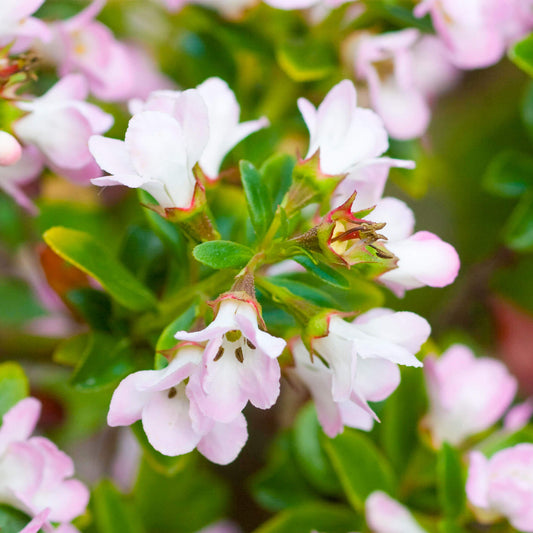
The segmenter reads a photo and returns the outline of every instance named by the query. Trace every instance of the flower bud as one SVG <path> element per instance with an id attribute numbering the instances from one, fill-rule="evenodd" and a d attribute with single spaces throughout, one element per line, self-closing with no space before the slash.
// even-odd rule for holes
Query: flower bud
<path id="1" fill-rule="evenodd" d="M 20 160 L 22 154 L 22 150 L 20 145 L 16 139 L 11 135 L 4 131 L 0 131 L 0 166 L 9 166 L 14 164 Z"/>

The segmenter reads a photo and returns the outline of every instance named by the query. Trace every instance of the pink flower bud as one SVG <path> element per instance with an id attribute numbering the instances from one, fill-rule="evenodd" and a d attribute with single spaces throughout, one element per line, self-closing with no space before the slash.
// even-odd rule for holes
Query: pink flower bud
<path id="1" fill-rule="evenodd" d="M 20 160 L 22 154 L 22 150 L 20 145 L 16 139 L 11 135 L 4 131 L 0 131 L 0 165 L 5 166 L 9 166 L 14 164 Z"/>

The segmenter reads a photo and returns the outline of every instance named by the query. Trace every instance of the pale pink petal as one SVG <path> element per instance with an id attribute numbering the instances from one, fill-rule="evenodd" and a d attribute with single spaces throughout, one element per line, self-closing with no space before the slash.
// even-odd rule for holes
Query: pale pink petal
<path id="1" fill-rule="evenodd" d="M 131 158 L 124 141 L 95 135 L 89 138 L 89 148 L 91 153 L 101 168 L 110 174 L 127 175 L 135 175 L 136 171 L 132 163 Z"/>
<path id="2" fill-rule="evenodd" d="M 33 432 L 40 416 L 41 408 L 40 402 L 37 399 L 29 397 L 20 401 L 7 412 L 4 414 L 0 428 L 0 455 L 7 447 L 11 442 L 24 441 L 28 439 Z"/>
<path id="3" fill-rule="evenodd" d="M 357 363 L 355 387 L 367 401 L 377 402 L 386 399 L 398 387 L 401 378 L 399 369 L 397 365 L 386 360 L 380 359 L 361 359 Z"/>
<path id="4" fill-rule="evenodd" d="M 86 78 L 80 74 L 70 74 L 60 79 L 47 93 L 37 100 L 38 103 L 57 104 L 62 104 L 66 101 L 75 100 L 84 100 L 87 98 L 89 91 Z"/>
<path id="5" fill-rule="evenodd" d="M 78 480 L 71 479 L 65 480 L 54 488 L 50 487 L 37 501 L 48 505 L 51 509 L 49 520 L 56 522 L 66 522 L 72 520 L 83 513 L 87 506 L 89 499 L 89 492 L 86 486 Z"/>
<path id="6" fill-rule="evenodd" d="M 38 533 L 46 522 L 48 518 L 49 512 L 50 514 L 50 509 L 45 509 L 38 514 L 18 533 Z"/>
<path id="7" fill-rule="evenodd" d="M 22 153 L 22 149 L 20 145 L 16 139 L 8 133 L 0 130 L 0 166 L 10 166 L 16 163 L 20 160 Z"/>
<path id="8" fill-rule="evenodd" d="M 504 422 L 504 427 L 506 430 L 515 432 L 525 427 L 533 415 L 533 398 L 511 408 L 505 417 Z"/>
<path id="9" fill-rule="evenodd" d="M 269 357 L 275 359 L 281 354 L 286 345 L 286 340 L 274 336 L 260 329 L 257 324 L 257 316 L 254 311 L 254 316 L 247 316 L 243 313 L 238 314 L 235 319 L 238 326 L 243 333 L 252 343 Z"/>
<path id="10" fill-rule="evenodd" d="M 466 493 L 469 500 L 475 505 L 482 508 L 489 508 L 488 497 L 489 479 L 488 462 L 484 455 L 478 451 L 472 451 L 469 455 L 469 464 L 468 475 L 466 485 Z"/>
<path id="11" fill-rule="evenodd" d="M 382 234 L 391 242 L 395 242 L 407 238 L 412 234 L 415 224 L 415 219 L 412 210 L 402 201 L 391 197 L 387 197 L 379 201 L 373 211 L 366 217 L 373 222 L 383 222 L 387 225 L 379 231 Z"/>
<path id="12" fill-rule="evenodd" d="M 22 19 L 31 15 L 43 4 L 45 0 L 3 0 L 0 12 L 1 16 L 3 17 L 15 20 Z"/>

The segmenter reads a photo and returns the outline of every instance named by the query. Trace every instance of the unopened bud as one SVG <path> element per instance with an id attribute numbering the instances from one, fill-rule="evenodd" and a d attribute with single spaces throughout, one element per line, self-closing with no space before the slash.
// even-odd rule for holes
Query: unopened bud
<path id="1" fill-rule="evenodd" d="M 22 148 L 18 142 L 13 136 L 8 133 L 4 131 L 0 131 L 0 166 L 8 166 L 12 165 L 16 163 L 20 160 L 22 153 Z"/>

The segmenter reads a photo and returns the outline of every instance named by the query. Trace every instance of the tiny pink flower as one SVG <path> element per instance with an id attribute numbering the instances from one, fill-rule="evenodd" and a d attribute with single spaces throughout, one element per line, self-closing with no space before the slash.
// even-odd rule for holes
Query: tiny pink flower
<path id="1" fill-rule="evenodd" d="M 269 409 L 276 401 L 280 390 L 280 370 L 277 358 L 285 348 L 285 341 L 271 335 L 260 329 L 258 324 L 261 320 L 254 303 L 235 299 L 230 296 L 221 299 L 215 319 L 203 330 L 196 332 L 179 331 L 175 335 L 177 339 L 195 342 L 207 342 L 202 361 L 201 372 L 191 378 L 189 385 L 192 398 L 205 415 L 221 422 L 227 422 L 235 418 L 249 401 L 256 407 L 263 409 Z"/>
<path id="2" fill-rule="evenodd" d="M 241 413 L 224 423 L 219 422 L 207 417 L 200 412 L 191 396 L 191 380 L 198 371 L 202 356 L 202 349 L 196 346 L 183 346 L 165 369 L 140 371 L 130 375 L 121 382 L 113 394 L 108 415 L 108 424 L 113 427 L 129 425 L 140 419 L 148 439 L 154 448 L 165 455 L 174 456 L 191 452 L 195 447 L 211 461 L 221 464 L 226 464 L 234 460 L 247 440 L 246 421 Z M 184 383 L 189 378 L 189 384 Z"/>
<path id="3" fill-rule="evenodd" d="M 480 522 L 489 523 L 495 521 L 502 516 L 507 518 L 513 527 L 522 532 L 533 532 L 533 445 L 528 443 L 501 450 L 488 459 L 480 452 L 476 451 L 470 452 L 470 462 L 466 487 L 467 496 Z"/>
<path id="4" fill-rule="evenodd" d="M 169 109 L 165 108 L 165 112 L 149 110 L 136 113 L 130 121 L 124 141 L 98 136 L 90 137 L 89 148 L 100 167 L 111 175 L 92 180 L 93 184 L 102 186 L 117 185 L 124 185 L 131 188 L 141 188 L 150 193 L 162 207 L 188 209 L 192 205 L 197 182 L 192 170 L 200 158 L 209 138 L 209 124 L 207 107 L 197 90 L 192 89 L 180 93 L 169 102 Z"/>
<path id="5" fill-rule="evenodd" d="M 69 75 L 59 81 L 44 95 L 31 101 L 17 103 L 18 107 L 29 113 L 14 123 L 14 130 L 18 137 L 26 143 L 37 147 L 54 167 L 68 169 L 79 170 L 93 162 L 88 147 L 89 137 L 95 133 L 103 133 L 109 129 L 113 122 L 113 117 L 102 111 L 96 106 L 84 101 L 88 94 L 88 88 L 85 79 L 79 75 Z"/>
<path id="6" fill-rule="evenodd" d="M 20 145 L 16 139 L 8 133 L 0 130 L 0 166 L 10 166 L 16 163 L 20 160 L 22 153 L 22 149 Z"/>
<path id="7" fill-rule="evenodd" d="M 459 445 L 468 437 L 487 429 L 500 419 L 511 403 L 516 393 L 517 384 L 515 379 L 501 362 L 486 357 L 476 358 L 471 350 L 465 346 L 457 344 L 451 347 L 439 358 L 429 357 L 425 359 L 425 374 L 430 403 L 430 410 L 425 420 L 436 446 L 445 441 L 453 445 Z"/>
<path id="8" fill-rule="evenodd" d="M 357 107 L 356 89 L 350 80 L 344 80 L 331 89 L 317 109 L 305 98 L 298 99 L 298 105 L 310 134 L 309 149 L 306 158 L 311 158 L 318 150 L 320 154 L 320 168 L 323 173 L 331 175 L 343 174 L 349 172 L 371 160 L 375 159 L 386 151 L 388 147 L 388 137 L 382 121 L 373 111 Z"/>
<path id="9" fill-rule="evenodd" d="M 427 533 L 416 521 L 408 509 L 382 491 L 374 491 L 367 499 L 365 503 L 365 510 L 366 522 L 371 529 L 372 533 Z"/>

